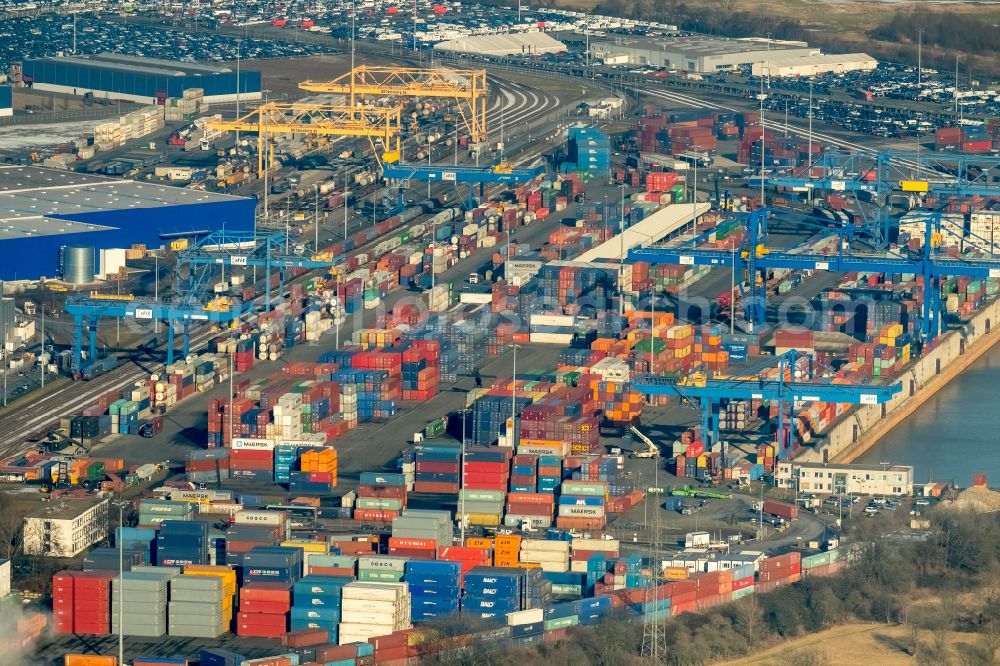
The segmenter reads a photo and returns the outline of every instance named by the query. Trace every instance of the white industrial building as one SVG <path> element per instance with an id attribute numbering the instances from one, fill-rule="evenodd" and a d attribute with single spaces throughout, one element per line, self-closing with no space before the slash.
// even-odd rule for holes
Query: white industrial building
<path id="1" fill-rule="evenodd" d="M 438 43 L 433 48 L 440 50 L 480 54 L 494 56 L 521 55 L 536 55 L 565 52 L 567 49 L 565 45 L 543 32 L 521 32 L 513 33 L 467 36 Z"/>
<path id="2" fill-rule="evenodd" d="M 776 486 L 815 494 L 858 495 L 905 496 L 911 495 L 913 490 L 913 467 L 904 465 L 880 465 L 779 462 L 774 477 Z"/>
<path id="3" fill-rule="evenodd" d="M 713 73 L 751 67 L 755 64 L 779 57 L 804 57 L 820 55 L 820 49 L 810 47 L 804 42 L 746 39 L 729 39 L 699 36 L 693 37 L 630 38 L 626 37 L 591 44 L 591 52 L 594 57 L 606 62 L 622 64 L 622 56 L 627 56 L 629 65 L 644 65 L 697 73 Z"/>
<path id="4" fill-rule="evenodd" d="M 60 497 L 24 518 L 23 535 L 24 553 L 54 557 L 73 557 L 83 552 L 91 546 L 107 538 L 109 526 L 109 499 Z"/>
<path id="5" fill-rule="evenodd" d="M 789 77 L 807 77 L 830 73 L 838 74 L 854 71 L 871 71 L 877 68 L 879 62 L 874 58 L 864 53 L 851 53 L 849 54 L 826 54 L 807 56 L 790 56 L 770 57 L 763 61 L 753 64 L 751 72 L 754 76 Z"/>

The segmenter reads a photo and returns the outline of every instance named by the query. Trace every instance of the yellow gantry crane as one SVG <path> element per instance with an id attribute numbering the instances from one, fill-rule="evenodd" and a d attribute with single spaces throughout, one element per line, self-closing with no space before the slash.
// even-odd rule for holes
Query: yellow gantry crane
<path id="1" fill-rule="evenodd" d="M 234 120 L 210 120 L 208 126 L 221 131 L 256 132 L 258 144 L 258 175 L 262 176 L 269 170 L 273 156 L 273 150 L 268 137 L 274 134 L 303 134 L 313 136 L 341 136 L 368 137 L 377 158 L 381 157 L 381 162 L 394 162 L 400 159 L 401 107 L 355 106 L 313 103 L 271 103 L 266 103 Z M 265 150 L 268 154 L 265 162 Z"/>
<path id="2" fill-rule="evenodd" d="M 356 107 L 360 97 L 376 95 L 399 97 L 436 97 L 453 99 L 469 133 L 472 142 L 477 143 L 486 139 L 487 78 L 486 69 L 415 68 L 381 67 L 362 65 L 329 82 L 307 81 L 299 84 L 299 88 L 312 92 L 345 94 L 349 96 L 350 106 Z"/>

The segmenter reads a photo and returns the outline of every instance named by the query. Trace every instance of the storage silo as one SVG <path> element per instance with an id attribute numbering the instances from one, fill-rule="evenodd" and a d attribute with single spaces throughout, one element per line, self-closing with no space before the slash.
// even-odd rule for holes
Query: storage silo
<path id="1" fill-rule="evenodd" d="M 94 282 L 95 272 L 95 258 L 96 252 L 94 246 L 82 245 L 67 245 L 62 247 L 61 268 L 62 278 L 65 282 L 73 284 L 88 284 Z"/>

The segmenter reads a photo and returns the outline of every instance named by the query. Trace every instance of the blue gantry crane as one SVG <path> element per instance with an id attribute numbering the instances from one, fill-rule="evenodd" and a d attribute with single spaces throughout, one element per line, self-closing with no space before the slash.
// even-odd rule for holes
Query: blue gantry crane
<path id="1" fill-rule="evenodd" d="M 284 294 L 285 270 L 294 268 L 327 269 L 340 262 L 343 258 L 314 252 L 283 232 L 262 234 L 251 231 L 230 231 L 222 230 L 213 232 L 193 243 L 185 250 L 178 253 L 177 266 L 189 266 L 186 282 L 188 291 L 197 292 L 207 284 L 216 268 L 223 267 L 259 267 L 264 269 L 265 293 L 265 311 L 271 311 L 271 278 L 273 271 L 277 270 L 279 276 L 278 295 Z"/>
<path id="2" fill-rule="evenodd" d="M 813 379 L 814 368 L 812 356 L 791 350 L 772 359 L 756 371 L 743 371 L 739 376 L 709 378 L 697 373 L 681 378 L 650 375 L 641 375 L 633 379 L 631 385 L 634 391 L 649 395 L 679 395 L 688 400 L 698 400 L 700 404 L 702 432 L 713 442 L 720 442 L 719 425 L 720 406 L 727 400 L 756 400 L 777 401 L 779 406 L 777 451 L 779 458 L 787 457 L 792 450 L 790 419 L 795 403 L 828 402 L 868 405 L 884 404 L 901 391 L 901 384 L 834 384 Z M 765 370 L 776 365 L 776 376 L 766 376 Z M 802 373 L 800 360 L 807 360 L 807 366 Z M 801 373 L 805 378 L 796 377 Z"/>
<path id="3" fill-rule="evenodd" d="M 924 284 L 919 338 L 925 342 L 937 337 L 941 330 L 940 282 L 943 277 L 966 276 L 978 279 L 1000 276 L 1000 257 L 989 254 L 951 256 L 942 251 L 944 237 L 957 235 L 957 231 L 941 224 L 941 214 L 929 211 L 915 214 L 915 218 L 923 221 L 924 225 L 921 250 L 915 252 L 907 249 L 853 250 L 845 228 L 836 228 L 829 233 L 838 235 L 837 249 L 828 253 L 819 252 L 806 246 L 783 249 L 772 249 L 767 246 L 767 223 L 771 213 L 769 209 L 762 208 L 745 215 L 746 229 L 741 247 L 734 251 L 703 249 L 698 247 L 704 240 L 703 236 L 673 244 L 641 246 L 628 251 L 628 261 L 695 266 L 715 266 L 733 269 L 747 276 L 746 283 L 739 286 L 749 333 L 766 325 L 766 272 L 770 269 L 780 269 L 874 273 L 910 273 L 923 276 Z M 966 247 L 991 252 L 993 247 L 991 243 L 974 235 L 962 233 L 961 238 Z"/>
<path id="4" fill-rule="evenodd" d="M 97 292 L 69 299 L 64 309 L 74 318 L 74 340 L 72 360 L 72 369 L 75 374 L 82 369 L 82 352 L 84 332 L 86 327 L 89 346 L 89 359 L 96 359 L 96 334 L 100 318 L 116 318 L 143 321 L 161 320 L 167 322 L 167 364 L 174 363 L 175 327 L 180 326 L 183 341 L 182 355 L 186 357 L 190 350 L 190 326 L 209 322 L 222 323 L 238 319 L 250 309 L 251 303 L 237 303 L 225 298 L 217 298 L 206 303 L 199 303 L 187 298 L 174 302 L 138 297 L 128 294 L 104 294 Z"/>
<path id="5" fill-rule="evenodd" d="M 479 184 L 479 200 L 484 199 L 484 185 L 497 183 L 518 184 L 528 182 L 544 172 L 544 166 L 517 168 L 505 162 L 490 166 L 460 166 L 387 163 L 383 164 L 383 175 L 387 180 L 395 181 L 402 200 L 407 183 L 414 181 L 427 181 L 431 182 L 454 183 L 457 189 L 459 183 L 465 183 L 468 187 L 468 196 L 467 201 L 470 208 L 476 206 L 476 201 L 473 186 Z"/>
<path id="6" fill-rule="evenodd" d="M 1000 184 L 993 182 L 991 176 L 1000 166 L 1000 156 L 936 152 L 885 151 L 876 153 L 830 150 L 788 174 L 766 175 L 765 185 L 786 187 L 796 191 L 826 190 L 832 192 L 842 192 L 876 206 L 877 216 L 863 225 L 875 240 L 876 246 L 883 247 L 888 244 L 890 216 L 887 209 L 891 195 L 920 197 L 929 194 L 966 197 L 975 195 L 1000 196 Z M 759 186 L 759 178 L 751 178 L 750 186 Z"/>

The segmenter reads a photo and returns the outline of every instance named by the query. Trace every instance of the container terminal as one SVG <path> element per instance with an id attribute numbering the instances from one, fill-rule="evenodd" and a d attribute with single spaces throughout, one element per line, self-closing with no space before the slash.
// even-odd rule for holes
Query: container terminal
<path id="1" fill-rule="evenodd" d="M 844 523 L 907 509 L 916 522 L 948 484 L 915 480 L 911 465 L 853 461 L 995 343 L 1000 266 L 995 246 L 998 123 L 960 122 L 930 74 L 922 100 L 903 95 L 910 74 L 861 54 L 828 55 L 801 42 L 765 43 L 679 35 L 673 26 L 645 25 L 646 41 L 588 40 L 597 17 L 546 11 L 551 31 L 477 35 L 477 8 L 446 30 L 411 33 L 413 50 L 391 47 L 382 22 L 347 52 L 319 17 L 298 22 L 316 56 L 269 61 L 264 44 L 289 27 L 282 16 L 260 27 L 257 61 L 206 65 L 172 61 L 152 40 L 139 59 L 114 56 L 100 39 L 77 57 L 26 51 L 12 78 L 12 121 L 31 122 L 22 104 L 78 98 L 96 124 L 67 144 L 4 150 L 0 174 L 0 327 L 5 345 L 0 438 L 0 489 L 22 553 L 45 567 L 0 563 L 0 592 L 22 615 L 8 643 L 33 663 L 71 666 L 409 664 L 471 644 L 472 632 L 441 639 L 439 622 L 459 616 L 496 649 L 561 641 L 578 625 L 597 625 L 613 614 L 644 625 L 726 604 L 850 566 Z M 139 38 L 151 29 L 140 21 L 113 24 Z M 230 40 L 231 23 L 220 22 L 209 39 Z M 880 90 L 880 100 L 857 101 L 859 91 Z M 263 87 L 283 75 L 280 94 Z"/>

